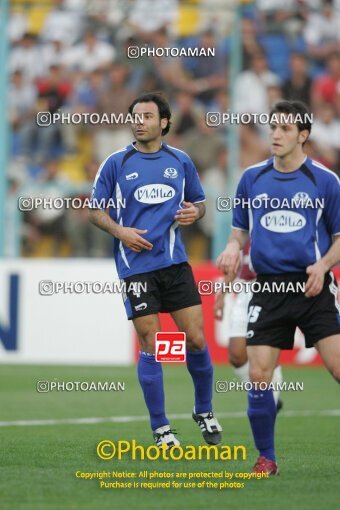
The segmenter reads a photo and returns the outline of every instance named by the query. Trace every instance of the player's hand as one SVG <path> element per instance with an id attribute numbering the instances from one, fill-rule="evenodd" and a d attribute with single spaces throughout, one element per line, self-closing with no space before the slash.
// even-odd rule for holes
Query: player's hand
<path id="1" fill-rule="evenodd" d="M 175 220 L 177 220 L 179 224 L 183 226 L 192 224 L 193 223 L 198 219 L 199 219 L 199 210 L 195 205 L 190 202 L 187 202 L 183 201 L 183 204 L 184 208 L 176 211 Z"/>
<path id="2" fill-rule="evenodd" d="M 306 272 L 309 276 L 305 288 L 305 297 L 314 297 L 318 295 L 322 291 L 324 283 L 324 279 L 327 268 L 322 259 L 313 264 L 307 267 Z"/>
<path id="3" fill-rule="evenodd" d="M 238 242 L 229 242 L 226 248 L 219 256 L 216 263 L 218 268 L 221 269 L 227 276 L 229 282 L 233 281 L 237 274 L 239 269 L 241 260 L 240 251 L 240 247 Z"/>
<path id="4" fill-rule="evenodd" d="M 214 316 L 217 320 L 221 320 L 223 319 L 224 311 L 224 293 L 220 292 L 218 292 L 216 296 L 216 298 L 213 309 L 214 315 Z"/>
<path id="5" fill-rule="evenodd" d="M 121 227 L 121 228 L 117 237 L 121 240 L 124 245 L 130 249 L 135 252 L 140 252 L 145 249 L 146 250 L 150 250 L 154 247 L 150 242 L 144 239 L 140 234 L 144 234 L 148 231 L 129 227 Z"/>

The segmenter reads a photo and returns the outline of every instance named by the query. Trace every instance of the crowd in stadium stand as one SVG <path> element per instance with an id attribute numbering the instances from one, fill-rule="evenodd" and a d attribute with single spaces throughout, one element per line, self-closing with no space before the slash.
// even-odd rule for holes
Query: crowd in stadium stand
<path id="1" fill-rule="evenodd" d="M 11 131 L 9 180 L 9 208 L 17 195 L 87 197 L 98 166 L 106 156 L 131 142 L 130 127 L 124 124 L 102 125 L 83 124 L 38 126 L 35 118 L 38 111 L 59 112 L 125 113 L 133 98 L 143 92 L 161 90 L 167 97 L 173 110 L 172 129 L 164 141 L 189 153 L 197 167 L 209 200 L 207 216 L 186 235 L 188 244 L 200 238 L 202 249 L 194 251 L 207 258 L 211 256 L 209 245 L 214 227 L 215 198 L 228 188 L 228 154 L 226 148 L 227 125 L 212 128 L 206 125 L 206 111 L 227 112 L 229 108 L 228 75 L 232 13 L 221 0 L 200 0 L 189 2 L 177 0 L 138 0 L 122 2 L 118 0 L 52 0 L 43 7 L 32 0 L 29 4 L 17 0 L 12 2 L 9 29 L 10 46 L 9 57 L 10 80 L 9 97 L 9 115 Z M 242 18 L 242 70 L 236 81 L 236 112 L 267 113 L 275 101 L 282 98 L 303 100 L 314 112 L 313 130 L 306 147 L 307 154 L 340 174 L 340 0 L 259 0 L 244 2 Z M 111 256 L 110 238 L 88 223 L 85 209 L 28 212 L 20 225 L 21 253 L 28 256 L 44 255 L 59 256 Z M 268 142 L 263 126 L 249 124 L 240 126 L 240 165 L 242 169 L 268 157 Z M 155 57 L 127 58 L 128 46 L 149 47 L 216 47 L 215 57 Z M 15 235 L 7 244 L 8 255 L 16 251 Z"/>

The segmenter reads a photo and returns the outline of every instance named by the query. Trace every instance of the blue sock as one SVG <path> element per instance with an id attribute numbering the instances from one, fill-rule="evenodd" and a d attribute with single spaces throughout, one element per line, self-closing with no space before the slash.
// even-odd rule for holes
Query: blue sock
<path id="1" fill-rule="evenodd" d="M 213 369 L 208 349 L 206 346 L 202 351 L 187 351 L 187 368 L 192 377 L 195 390 L 195 413 L 205 413 L 212 410 L 212 397 L 213 375 Z"/>
<path id="2" fill-rule="evenodd" d="M 154 430 L 161 426 L 168 425 L 169 422 L 165 414 L 165 404 L 163 380 L 163 375 L 161 363 L 155 361 L 155 355 L 140 352 L 138 366 L 138 378 L 143 391 L 145 402 L 150 415 L 150 421 L 152 430 Z"/>
<path id="3" fill-rule="evenodd" d="M 274 461 L 276 460 L 274 450 L 274 430 L 276 415 L 277 412 L 272 390 L 253 390 L 248 392 L 248 414 L 253 434 L 255 445 L 259 451 L 260 455 Z"/>

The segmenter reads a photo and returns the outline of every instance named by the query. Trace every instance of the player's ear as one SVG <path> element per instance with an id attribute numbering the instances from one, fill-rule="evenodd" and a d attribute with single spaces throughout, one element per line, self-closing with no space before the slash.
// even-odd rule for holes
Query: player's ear
<path id="1" fill-rule="evenodd" d="M 166 128 L 168 124 L 168 122 L 169 122 L 167 118 L 162 118 L 161 121 L 161 125 L 160 123 L 162 130 Z"/>
<path id="2" fill-rule="evenodd" d="M 300 132 L 299 133 L 299 143 L 304 144 L 307 140 L 309 136 L 309 131 L 306 129 Z"/>

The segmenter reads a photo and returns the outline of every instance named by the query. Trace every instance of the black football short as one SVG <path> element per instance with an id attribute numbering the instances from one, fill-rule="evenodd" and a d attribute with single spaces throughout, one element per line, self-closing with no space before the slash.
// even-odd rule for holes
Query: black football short
<path id="1" fill-rule="evenodd" d="M 326 337 L 340 333 L 340 310 L 337 301 L 337 284 L 333 274 L 328 272 L 325 276 L 324 288 L 318 296 L 307 298 L 303 292 L 262 292 L 254 293 L 248 307 L 247 345 L 267 345 L 283 349 L 293 349 L 296 326 L 299 327 L 305 336 L 306 347 L 313 347 L 316 342 Z M 282 275 L 258 275 L 257 280 L 260 284 L 276 281 L 278 285 L 282 282 L 286 283 L 306 282 L 308 277 L 305 273 L 290 273 Z"/>
<path id="2" fill-rule="evenodd" d="M 171 312 L 192 306 L 201 304 L 201 298 L 196 285 L 191 267 L 187 262 L 184 262 L 161 269 L 145 273 L 134 275 L 123 279 L 126 285 L 126 293 L 123 297 L 127 315 L 129 320 L 146 315 Z M 139 292 L 146 287 L 146 292 Z"/>

